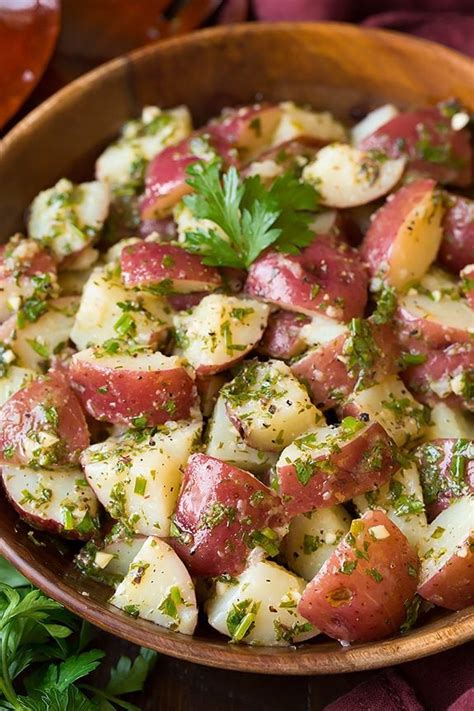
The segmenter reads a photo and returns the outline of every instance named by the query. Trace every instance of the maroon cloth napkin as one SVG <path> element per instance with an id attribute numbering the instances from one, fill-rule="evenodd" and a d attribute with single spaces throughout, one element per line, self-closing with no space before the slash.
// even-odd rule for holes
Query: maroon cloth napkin
<path id="1" fill-rule="evenodd" d="M 247 20 L 276 21 L 293 20 L 320 21 L 329 20 L 356 23 L 371 27 L 382 27 L 412 34 L 447 45 L 466 54 L 474 56 L 474 0 L 354 0 L 227 0 L 220 15 L 219 22 L 237 22 Z M 326 707 L 325 711 L 424 711 L 474 711 L 474 642 L 438 655 L 373 674 L 371 678 Z"/>
<path id="2" fill-rule="evenodd" d="M 372 27 L 383 27 L 416 35 L 433 41 L 440 42 L 467 54 L 474 56 L 474 0 L 386 0 L 382 2 L 378 0 L 227 0 L 220 18 L 221 22 L 234 22 L 252 19 L 267 21 L 301 20 L 314 21 L 332 20 L 363 24 Z"/>

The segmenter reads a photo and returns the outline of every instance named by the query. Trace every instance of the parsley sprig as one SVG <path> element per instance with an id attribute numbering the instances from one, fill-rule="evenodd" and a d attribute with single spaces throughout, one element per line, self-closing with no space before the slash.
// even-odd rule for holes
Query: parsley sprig
<path id="1" fill-rule="evenodd" d="M 211 266 L 231 267 L 247 269 L 268 246 L 273 245 L 281 251 L 295 254 L 314 240 L 314 233 L 308 228 L 312 218 L 311 212 L 317 211 L 318 193 L 311 185 L 300 182 L 290 171 L 276 178 L 268 189 L 262 183 L 259 176 L 248 177 L 242 180 L 235 167 L 231 167 L 226 173 L 222 173 L 222 165 L 218 160 L 208 163 L 198 162 L 188 168 L 188 183 L 195 193 L 185 197 L 184 202 L 195 218 L 211 220 L 224 234 L 212 228 L 187 231 L 182 245 L 187 251 L 200 255 L 204 264 Z"/>
<path id="2" fill-rule="evenodd" d="M 91 627 L 33 587 L 4 560 L 0 558 L 0 650 L 0 709 L 11 709 L 21 711 L 113 711 L 118 708 L 128 711 L 140 711 L 138 707 L 122 698 L 123 695 L 142 690 L 145 680 L 155 661 L 156 654 L 143 648 L 133 662 L 127 657 L 122 657 L 111 671 L 109 683 L 100 689 L 81 681 L 99 667 L 105 653 L 98 649 L 87 649 L 91 639 Z"/>

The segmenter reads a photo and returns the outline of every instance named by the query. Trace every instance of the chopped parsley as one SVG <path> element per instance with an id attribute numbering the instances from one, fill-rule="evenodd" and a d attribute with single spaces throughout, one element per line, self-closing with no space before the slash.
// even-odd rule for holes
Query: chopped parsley
<path id="1" fill-rule="evenodd" d="M 318 201 L 318 194 L 312 186 L 301 182 L 290 172 L 278 177 L 267 190 L 259 176 L 248 177 L 242 180 L 234 166 L 222 175 L 220 162 L 215 160 L 208 163 L 198 162 L 188 168 L 188 183 L 195 193 L 184 197 L 184 202 L 195 218 L 211 220 L 225 233 L 223 237 L 216 229 L 199 228 L 194 231 L 187 231 L 182 245 L 187 251 L 200 255 L 204 264 L 214 266 L 223 266 L 247 269 L 270 244 L 282 251 L 295 254 L 314 240 L 314 235 L 309 226 L 311 219 L 310 211 L 315 211 Z"/>

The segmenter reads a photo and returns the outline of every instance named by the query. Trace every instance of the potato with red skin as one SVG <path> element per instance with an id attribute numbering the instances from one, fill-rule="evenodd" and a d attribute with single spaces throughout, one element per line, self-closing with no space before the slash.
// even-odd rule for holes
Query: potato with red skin
<path id="1" fill-rule="evenodd" d="M 436 182 L 430 179 L 416 180 L 393 193 L 382 206 L 373 215 L 370 226 L 361 244 L 361 255 L 368 265 L 371 277 L 385 279 L 391 286 L 400 289 L 422 277 L 436 257 L 442 236 L 441 223 L 443 208 L 436 194 Z"/>
<path id="2" fill-rule="evenodd" d="M 472 342 L 474 331 L 474 313 L 465 299 L 461 298 L 459 284 L 446 273 L 438 269 L 431 269 L 421 280 L 419 285 L 414 285 L 404 294 L 399 296 L 395 319 L 398 326 L 400 342 L 410 350 L 422 352 L 426 350 L 443 348 L 451 344 Z"/>
<path id="3" fill-rule="evenodd" d="M 416 593 L 419 570 L 418 556 L 398 527 L 392 523 L 386 514 L 379 510 L 367 511 L 361 518 L 353 521 L 349 532 L 306 588 L 298 607 L 300 614 L 328 635 L 343 643 L 368 642 L 384 638 L 396 633 L 406 619 L 407 610 Z"/>
<path id="4" fill-rule="evenodd" d="M 83 412 L 76 396 L 61 373 L 55 372 L 50 375 L 33 381 L 13 395 L 0 410 L 0 463 L 8 465 L 55 467 L 64 464 L 77 464 L 82 450 L 89 446 L 89 433 Z"/>
<path id="5" fill-rule="evenodd" d="M 437 106 L 400 113 L 363 140 L 358 147 L 364 150 L 376 150 L 384 152 L 389 158 L 398 158 L 404 155 L 408 156 L 408 168 L 416 173 L 427 176 L 438 182 L 467 187 L 471 182 L 472 158 L 469 130 L 465 129 L 457 131 L 453 130 L 450 119 Z"/>
<path id="6" fill-rule="evenodd" d="M 304 325 L 310 322 L 309 318 L 303 314 L 298 314 L 293 312 L 280 310 L 270 315 L 267 327 L 258 347 L 259 352 L 272 358 L 276 358 L 284 360 L 288 360 L 302 353 L 306 349 L 306 344 L 301 335 L 301 330 Z"/>
<path id="7" fill-rule="evenodd" d="M 450 195 L 449 206 L 444 216 L 442 225 L 443 237 L 438 257 L 440 262 L 448 269 L 457 274 L 465 267 L 474 262 L 474 201 L 462 196 Z"/>
<path id="8" fill-rule="evenodd" d="M 207 127 L 212 133 L 212 135 L 242 152 L 243 156 L 248 159 L 262 151 L 265 147 L 269 145 L 273 134 L 281 118 L 281 110 L 279 106 L 265 103 L 247 106 L 229 108 L 225 109 L 219 117 L 210 121 Z"/>
<path id="9" fill-rule="evenodd" d="M 174 311 L 187 311 L 192 309 L 200 303 L 208 294 L 208 292 L 196 292 L 194 293 L 186 293 L 170 294 L 166 296 L 167 301 Z"/>
<path id="10" fill-rule="evenodd" d="M 436 605 L 453 610 L 463 609 L 474 603 L 474 496 L 464 496 L 454 501 L 435 518 L 430 525 L 424 542 L 419 551 L 422 564 L 418 592 L 421 597 Z"/>
<path id="11" fill-rule="evenodd" d="M 368 277 L 364 266 L 356 250 L 338 240 L 334 235 L 317 235 L 314 241 L 298 255 L 283 254 L 269 249 L 251 265 L 245 287 L 246 293 L 283 309 L 308 315 L 321 314 L 342 321 L 346 321 L 363 314 L 367 301 Z"/>
<path id="12" fill-rule="evenodd" d="M 23 520 L 33 527 L 71 539 L 86 541 L 99 532 L 99 510 L 98 501 L 93 491 L 84 479 L 81 468 L 67 466 L 57 469 L 32 468 L 3 465 L 1 474 L 4 488 L 9 501 Z"/>
<path id="13" fill-rule="evenodd" d="M 220 287 L 222 282 L 219 272 L 215 267 L 204 266 L 199 256 L 191 254 L 178 246 L 163 243 L 148 241 L 141 241 L 123 248 L 120 255 L 121 277 L 124 284 L 127 288 L 137 288 L 154 290 L 159 294 L 172 292 L 181 293 L 204 292 L 212 291 Z"/>
<path id="14" fill-rule="evenodd" d="M 278 550 L 278 542 L 286 523 L 280 499 L 266 486 L 250 473 L 218 459 L 204 454 L 193 454 L 189 459 L 173 519 L 171 544 L 194 575 L 217 576 L 226 573 L 233 575 L 242 572 L 252 549 L 260 545 L 273 556 Z"/>
<path id="15" fill-rule="evenodd" d="M 332 339 L 317 345 L 291 365 L 292 372 L 307 385 L 313 401 L 320 409 L 329 409 L 337 406 L 352 393 L 355 387 L 362 389 L 372 385 L 384 377 L 397 372 L 400 350 L 396 335 L 390 324 L 376 324 L 370 318 L 366 320 L 356 319 L 343 332 Z"/>
<path id="16" fill-rule="evenodd" d="M 319 148 L 325 145 L 328 142 L 305 136 L 298 139 L 292 139 L 281 143 L 270 148 L 255 156 L 252 161 L 243 168 L 242 175 L 244 178 L 252 175 L 259 174 L 264 182 L 272 182 L 272 179 L 288 171 L 297 172 L 301 170 L 301 164 L 313 160 Z"/>
<path id="17" fill-rule="evenodd" d="M 15 311 L 19 310 L 23 302 L 34 295 L 38 298 L 44 299 L 57 295 L 58 291 L 57 283 L 56 264 L 52 256 L 48 253 L 35 241 L 24 238 L 20 235 L 14 235 L 7 244 L 0 246 L 0 321 L 4 321 Z"/>
<path id="18" fill-rule="evenodd" d="M 425 404 L 432 406 L 438 402 L 443 402 L 452 407 L 461 407 L 469 411 L 474 411 L 474 397 L 473 393 L 474 373 L 474 344 L 454 344 L 443 350 L 434 350 L 426 353 L 424 362 L 418 365 L 411 366 L 403 372 L 403 379 L 408 388 L 413 392 L 416 398 Z"/>
<path id="19" fill-rule="evenodd" d="M 468 494 L 474 494 L 474 444 L 471 440 L 450 438 L 429 441 L 424 443 L 417 448 L 414 453 L 418 466 L 424 497 L 428 519 L 432 520 L 452 503 L 452 499 Z"/>
<path id="20" fill-rule="evenodd" d="M 140 212 L 142 220 L 166 217 L 171 211 L 174 205 L 185 195 L 192 191 L 191 186 L 187 184 L 187 169 L 192 165 L 201 160 L 208 161 L 216 157 L 220 157 L 226 165 L 232 165 L 236 163 L 235 150 L 228 143 L 205 127 L 193 134 L 176 145 L 167 147 L 152 159 L 147 168 L 145 180 L 145 191 L 140 202 Z"/>
<path id="21" fill-rule="evenodd" d="M 399 467 L 396 445 L 379 423 L 361 421 L 349 417 L 344 419 L 339 427 L 321 427 L 298 438 L 282 452 L 276 466 L 276 474 L 277 490 L 285 506 L 285 510 L 290 517 L 319 508 L 334 506 L 365 492 L 376 489 L 389 480 Z"/>
<path id="22" fill-rule="evenodd" d="M 109 355 L 100 347 L 86 349 L 73 355 L 69 369 L 70 382 L 86 411 L 97 420 L 130 426 L 139 420 L 142 427 L 160 425 L 171 420 L 176 421 L 190 418 L 194 407 L 198 405 L 197 393 L 193 376 L 183 360 L 176 356 L 167 356 L 149 351 L 140 351 L 132 354 L 120 353 Z"/>

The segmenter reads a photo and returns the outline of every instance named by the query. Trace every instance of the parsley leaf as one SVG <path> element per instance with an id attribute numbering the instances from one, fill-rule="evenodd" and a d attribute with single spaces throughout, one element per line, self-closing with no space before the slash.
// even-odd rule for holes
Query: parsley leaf
<path id="1" fill-rule="evenodd" d="M 223 266 L 247 269 L 267 247 L 273 245 L 279 250 L 295 254 L 314 240 L 314 233 L 308 228 L 312 218 L 310 211 L 316 211 L 319 195 L 311 185 L 302 183 L 291 173 L 286 173 L 276 179 L 268 190 L 262 183 L 259 176 L 248 177 L 242 180 L 234 166 L 222 175 L 220 162 L 214 161 L 209 163 L 198 162 L 188 168 L 188 183 L 194 190 L 194 194 L 183 197 L 185 203 L 195 218 L 211 220 L 219 230 L 201 228 L 186 232 L 182 245 L 187 251 L 200 255 L 204 264 L 211 266 Z"/>

